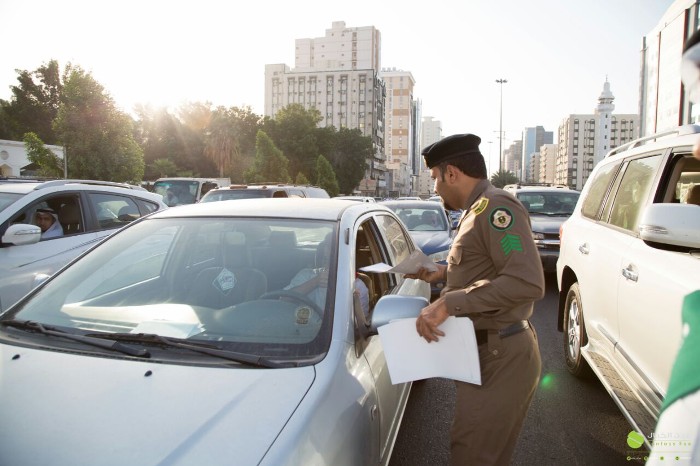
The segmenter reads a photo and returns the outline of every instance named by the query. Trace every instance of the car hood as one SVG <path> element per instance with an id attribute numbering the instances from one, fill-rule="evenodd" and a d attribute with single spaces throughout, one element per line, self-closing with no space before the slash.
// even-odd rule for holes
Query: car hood
<path id="1" fill-rule="evenodd" d="M 421 249 L 422 252 L 428 255 L 443 251 L 450 248 L 453 239 L 445 231 L 411 231 L 410 234 L 416 246 Z"/>
<path id="2" fill-rule="evenodd" d="M 558 234 L 560 227 L 564 221 L 566 221 L 569 217 L 568 215 L 564 216 L 550 216 L 531 214 L 530 218 L 532 230 L 536 232 Z"/>
<path id="3" fill-rule="evenodd" d="M 232 464 L 258 464 L 313 383 L 316 372 L 312 366 L 286 369 L 218 368 L 178 365 L 84 356 L 0 345 L 0 410 L 3 419 L 0 425 L 0 464 L 22 465 L 49 464 L 151 465 L 158 464 L 217 464 L 228 458 Z"/>

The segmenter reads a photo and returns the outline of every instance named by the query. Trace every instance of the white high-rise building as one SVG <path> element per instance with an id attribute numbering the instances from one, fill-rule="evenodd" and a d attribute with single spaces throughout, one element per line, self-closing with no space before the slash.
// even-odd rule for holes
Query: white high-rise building
<path id="1" fill-rule="evenodd" d="M 542 126 L 535 127 L 525 128 L 522 133 L 522 160 L 519 166 L 523 169 L 523 173 L 519 175 L 521 181 L 528 182 L 534 182 L 537 176 L 533 171 L 533 167 L 538 167 L 538 163 L 532 163 L 533 155 L 539 152 L 540 147 L 544 144 L 551 144 L 553 141 L 553 132 L 544 130 Z"/>
<path id="2" fill-rule="evenodd" d="M 555 182 L 555 167 L 558 148 L 558 144 L 545 144 L 540 147 L 539 173 L 539 177 L 535 182 L 554 184 Z"/>
<path id="3" fill-rule="evenodd" d="M 421 140 L 419 152 L 420 166 L 418 177 L 417 195 L 425 198 L 433 195 L 434 183 L 431 179 L 429 169 L 425 166 L 425 162 L 420 153 L 424 148 L 442 139 L 443 138 L 442 123 L 440 120 L 436 120 L 431 116 L 426 116 L 422 118 L 421 135 Z"/>
<path id="4" fill-rule="evenodd" d="M 363 135 L 371 137 L 374 145 L 374 156 L 367 160 L 366 176 L 360 183 L 359 190 L 366 195 L 384 195 L 387 188 L 387 175 L 385 163 L 384 126 L 385 84 L 379 76 L 381 60 L 381 34 L 374 26 L 347 28 L 344 22 L 332 22 L 332 29 L 327 29 L 324 38 L 296 39 L 295 66 L 292 70 L 287 64 L 266 64 L 265 69 L 265 116 L 273 117 L 281 109 L 291 104 L 301 104 L 304 108 L 319 110 L 321 117 L 320 127 L 332 126 L 339 128 L 359 129 Z"/>
<path id="5" fill-rule="evenodd" d="M 572 114 L 565 118 L 561 123 L 558 129 L 558 152 L 555 171 L 555 183 L 569 186 L 574 189 L 581 190 L 591 172 L 596 164 L 612 149 L 638 138 L 638 127 L 639 117 L 635 114 L 613 114 L 614 106 L 614 97 L 610 90 L 610 86 L 606 79 L 603 91 L 598 99 L 599 103 L 594 114 Z"/>
<path id="6" fill-rule="evenodd" d="M 681 125 L 700 121 L 700 106 L 690 104 L 683 88 L 680 76 L 680 62 L 684 43 L 700 25 L 700 0 L 675 0 L 654 29 L 643 38 L 641 54 L 641 76 L 639 101 L 640 135 L 646 136 Z"/>

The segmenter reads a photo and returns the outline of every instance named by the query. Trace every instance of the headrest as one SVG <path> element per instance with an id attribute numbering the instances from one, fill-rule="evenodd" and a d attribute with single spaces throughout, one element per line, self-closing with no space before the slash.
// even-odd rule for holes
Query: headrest
<path id="1" fill-rule="evenodd" d="M 64 204 L 60 209 L 58 215 L 59 221 L 64 224 L 72 224 L 81 222 L 80 216 L 80 212 L 77 205 L 73 204 Z"/>
<path id="2" fill-rule="evenodd" d="M 700 205 L 700 184 L 695 184 L 689 188 L 686 194 L 686 204 L 695 204 Z"/>
<path id="3" fill-rule="evenodd" d="M 294 231 L 271 231 L 269 239 L 269 244 L 274 247 L 281 248 L 293 248 L 297 246 L 296 235 Z"/>

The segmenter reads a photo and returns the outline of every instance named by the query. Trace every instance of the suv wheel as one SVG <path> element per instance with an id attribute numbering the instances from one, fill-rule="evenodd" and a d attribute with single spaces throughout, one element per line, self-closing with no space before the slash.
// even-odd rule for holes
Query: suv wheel
<path id="1" fill-rule="evenodd" d="M 564 351 L 566 364 L 569 372 L 578 377 L 584 378 L 592 375 L 592 372 L 586 360 L 582 357 L 581 348 L 587 343 L 587 339 L 583 317 L 583 312 L 578 283 L 574 282 L 568 289 L 564 310 Z"/>

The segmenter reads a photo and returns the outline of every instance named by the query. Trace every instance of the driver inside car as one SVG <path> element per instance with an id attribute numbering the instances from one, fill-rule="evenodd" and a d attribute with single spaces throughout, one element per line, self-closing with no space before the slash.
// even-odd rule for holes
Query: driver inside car
<path id="1" fill-rule="evenodd" d="M 330 262 L 331 240 L 330 232 L 319 245 L 316 254 L 316 268 L 303 268 L 294 276 L 290 282 L 284 289 L 302 294 L 306 296 L 314 302 L 321 309 L 325 308 L 328 279 L 328 270 Z"/>

